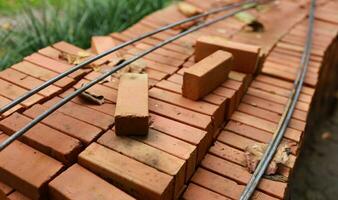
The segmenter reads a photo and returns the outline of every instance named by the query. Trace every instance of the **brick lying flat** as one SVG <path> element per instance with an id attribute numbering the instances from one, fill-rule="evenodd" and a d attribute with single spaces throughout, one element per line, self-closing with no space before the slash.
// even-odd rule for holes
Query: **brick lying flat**
<path id="1" fill-rule="evenodd" d="M 187 190 L 185 192 L 182 197 L 185 200 L 194 200 L 199 199 L 216 200 L 230 200 L 230 198 L 225 197 L 219 194 L 206 189 L 195 184 L 191 183 L 188 186 Z"/>
<path id="2" fill-rule="evenodd" d="M 70 116 L 95 126 L 104 130 L 106 130 L 111 126 L 112 126 L 114 122 L 114 118 L 111 116 L 95 110 L 84 106 L 85 105 L 79 105 L 77 104 L 72 102 L 68 102 L 60 108 L 59 107 L 58 111 L 61 112 L 66 115 Z M 58 97 L 54 97 L 54 98 L 50 100 L 43 104 L 44 106 L 49 107 L 50 107 L 61 100 L 62 99 Z"/>
<path id="3" fill-rule="evenodd" d="M 191 144 L 195 146 L 197 146 L 197 162 L 199 163 L 202 159 L 207 151 L 208 148 L 211 143 L 211 139 L 210 134 L 207 134 L 207 132 L 196 128 L 191 126 L 189 126 L 167 118 L 152 114 L 151 115 L 151 128 L 171 136 Z"/>
<path id="4" fill-rule="evenodd" d="M 226 80 L 229 72 L 232 67 L 232 55 L 224 51 L 216 51 L 216 52 L 205 58 L 191 67 L 185 70 L 183 77 L 182 94 L 183 96 L 193 100 L 197 100 L 209 93 Z"/>
<path id="5" fill-rule="evenodd" d="M 239 198 L 241 194 L 244 189 L 244 186 L 228 178 L 209 171 L 202 168 L 198 168 L 191 181 L 192 182 L 197 185 L 201 186 L 209 190 L 230 198 L 233 199 L 239 199 Z M 256 191 L 251 198 L 256 200 L 261 199 L 267 199 L 272 200 L 277 198 L 272 197 L 263 193 L 259 191 Z"/>
<path id="6" fill-rule="evenodd" d="M 77 199 L 79 200 L 84 199 L 97 199 L 108 200 L 112 198 L 119 200 L 130 200 L 135 199 L 114 186 L 108 183 L 96 175 L 82 167 L 76 164 L 69 168 L 49 183 L 49 193 L 50 199 Z"/>
<path id="7" fill-rule="evenodd" d="M 118 136 L 117 137 L 113 131 L 108 131 L 98 139 L 98 143 L 124 155 L 125 155 L 145 164 L 154 168 L 169 175 L 174 177 L 175 196 L 178 196 L 180 192 L 184 185 L 186 178 L 186 166 L 185 161 L 155 148 L 128 137 Z"/>
<path id="8" fill-rule="evenodd" d="M 114 184 L 118 185 L 119 188 L 136 197 L 136 198 L 147 199 L 173 199 L 173 178 L 170 176 L 139 162 L 113 151 L 98 144 L 94 143 L 79 155 L 79 163 L 94 172 L 106 178 Z"/>
<path id="9" fill-rule="evenodd" d="M 202 162 L 201 165 L 209 170 L 222 175 L 226 177 L 234 180 L 240 183 L 245 184 L 248 182 L 251 176 L 247 169 L 238 165 L 234 164 L 222 159 L 208 154 Z M 278 182 L 266 179 L 263 178 L 258 186 L 258 189 L 262 190 L 267 193 L 271 195 L 279 197 L 279 198 L 283 198 L 285 191 L 286 187 L 286 183 Z"/>
<path id="10" fill-rule="evenodd" d="M 0 79 L 0 95 L 5 97 L 11 100 L 15 100 L 14 99 L 19 97 L 28 92 L 28 90 L 22 88 L 6 81 Z M 29 107 L 36 103 L 41 101 L 43 98 L 44 97 L 38 94 L 35 94 L 28 99 L 22 102 L 21 104 L 26 107 Z"/>
<path id="11" fill-rule="evenodd" d="M 5 70 L 0 72 L 0 78 L 7 81 L 11 82 L 11 83 L 26 89 L 30 90 L 44 83 L 40 80 L 10 68 L 9 68 Z M 58 87 L 53 85 L 51 85 L 44 89 L 38 92 L 38 94 L 48 97 L 52 96 L 62 90 Z"/>
<path id="12" fill-rule="evenodd" d="M 96 137 L 98 137 L 102 130 L 96 127 L 79 120 L 76 119 L 63 114 L 59 112 L 54 112 L 41 122 L 64 133 L 79 140 L 84 144 L 88 144 L 93 141 Z M 31 118 L 35 118 L 36 117 L 47 109 L 47 107 L 40 105 L 36 105 L 31 108 L 25 111 L 24 114 L 25 115 Z"/>
<path id="13" fill-rule="evenodd" d="M 115 114 L 115 119 L 116 135 L 145 135 L 148 133 L 149 125 L 148 94 L 148 76 L 145 74 L 141 74 L 125 73 L 120 78 L 119 86 Z"/>
<path id="14" fill-rule="evenodd" d="M 7 196 L 8 199 L 11 200 L 31 200 L 31 199 L 21 193 L 17 191 L 14 192 Z"/>
<path id="15" fill-rule="evenodd" d="M 29 197 L 33 199 L 38 199 L 46 197 L 47 193 L 47 184 L 51 179 L 57 175 L 62 168 L 62 164 L 55 160 L 35 150 L 20 142 L 15 141 L 0 153 L 0 180 L 12 187 L 18 190 Z M 1 142 L 8 137 L 1 133 L 0 138 Z"/>
<path id="16" fill-rule="evenodd" d="M 15 106 L 9 110 L 1 114 L 0 117 L 1 118 L 7 117 L 9 115 L 17 111 L 21 111 L 23 108 L 23 106 L 19 104 Z M 2 107 L 10 103 L 11 101 L 11 100 L 2 96 L 0 96 L 0 107 Z"/>
<path id="17" fill-rule="evenodd" d="M 16 70 L 31 76 L 39 79 L 43 81 L 46 81 L 58 75 L 56 74 L 59 74 L 52 71 L 38 66 L 28 62 L 24 61 L 21 62 L 16 64 L 11 67 L 12 68 Z M 74 81 L 73 79 L 68 77 L 64 77 L 64 78 L 54 83 L 57 86 L 63 88 L 67 87 Z"/>
<path id="18" fill-rule="evenodd" d="M 230 41 L 220 37 L 203 36 L 198 39 L 196 43 L 195 60 L 199 61 L 208 56 L 214 52 L 218 50 L 224 50 L 229 52 L 233 55 L 234 59 L 233 63 L 234 67 L 233 69 L 236 71 L 253 74 L 256 70 L 259 58 L 260 48 L 256 46 L 241 43 Z"/>
<path id="19" fill-rule="evenodd" d="M 12 193 L 14 189 L 0 181 L 0 193 L 1 193 L 5 196 L 11 193 L 11 191 Z"/>
<path id="20" fill-rule="evenodd" d="M 91 49 L 94 53 L 99 54 L 104 52 L 116 46 L 117 44 L 117 43 L 112 37 L 106 36 L 93 36 L 91 39 Z M 95 65 L 101 65 L 110 60 L 117 57 L 117 53 L 115 52 L 116 53 L 112 53 L 98 60 L 93 63 Z"/>
<path id="21" fill-rule="evenodd" d="M 81 146 L 80 141 L 65 134 L 49 127 L 43 124 L 39 123 L 27 132 L 24 136 L 20 138 L 20 141 L 60 161 L 67 165 L 76 161 L 77 154 L 80 152 Z M 4 131 L 6 134 L 11 135 L 27 124 L 32 120 L 25 116 L 18 113 L 14 113 L 14 114 L 0 122 L 0 129 Z"/>

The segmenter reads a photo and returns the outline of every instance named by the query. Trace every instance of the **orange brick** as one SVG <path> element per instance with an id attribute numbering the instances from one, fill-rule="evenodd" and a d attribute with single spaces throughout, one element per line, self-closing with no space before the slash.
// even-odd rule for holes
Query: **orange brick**
<path id="1" fill-rule="evenodd" d="M 109 50 L 116 46 L 117 46 L 117 41 L 113 41 L 115 40 L 111 37 L 107 36 L 93 36 L 91 39 L 91 49 L 94 53 L 99 54 Z M 117 57 L 119 53 L 115 52 L 114 52 L 94 62 L 93 64 L 99 66 L 97 65 L 101 65 L 112 59 Z"/>
<path id="2" fill-rule="evenodd" d="M 113 131 L 108 131 L 98 139 L 98 143 L 104 146 L 122 154 L 132 158 L 136 160 L 154 168 L 169 175 L 174 177 L 174 182 L 175 192 L 174 196 L 178 196 L 184 185 L 186 178 L 186 166 L 185 161 L 153 147 L 140 142 L 131 138 L 127 137 L 116 136 Z"/>
<path id="3" fill-rule="evenodd" d="M 228 198 L 212 191 L 206 189 L 195 184 L 191 183 L 188 186 L 187 190 L 184 193 L 182 198 L 185 200 L 194 200 L 198 199 L 213 200 L 230 200 L 230 198 Z"/>
<path id="4" fill-rule="evenodd" d="M 39 53 L 43 55 L 46 56 L 55 60 L 59 60 L 61 58 L 62 52 L 52 47 L 48 46 L 49 47 L 46 47 L 42 49 L 38 50 L 38 54 Z"/>
<path id="5" fill-rule="evenodd" d="M 19 86 L 28 90 L 31 90 L 44 83 L 44 82 L 40 80 L 20 72 L 9 68 L 0 72 L 0 78 L 7 81 Z M 46 88 L 38 92 L 38 94 L 48 97 L 52 96 L 61 91 L 61 88 L 58 87 L 53 85 L 51 85 Z"/>
<path id="6" fill-rule="evenodd" d="M 24 61 L 21 62 L 16 64 L 11 67 L 12 68 L 36 78 L 37 78 L 43 81 L 47 81 L 52 78 L 58 75 L 59 74 L 52 71 L 38 66 L 28 62 Z M 74 81 L 73 79 L 68 77 L 64 77 L 64 78 L 54 83 L 57 86 L 63 88 L 68 86 Z"/>
<path id="7" fill-rule="evenodd" d="M 13 100 L 23 95 L 29 91 L 13 84 L 0 79 L 0 95 L 1 95 L 11 100 Z M 29 107 L 34 104 L 41 101 L 43 98 L 44 97 L 38 94 L 35 94 L 28 99 L 20 103 L 26 107 Z"/>
<path id="8" fill-rule="evenodd" d="M 256 70 L 259 58 L 260 48 L 256 46 L 235 42 L 224 39 L 220 37 L 203 36 L 198 39 L 196 43 L 195 60 L 200 61 L 214 52 L 218 50 L 224 50 L 230 52 L 234 57 L 234 70 L 236 71 L 253 74 Z"/>
<path id="9" fill-rule="evenodd" d="M 79 140 L 85 144 L 88 144 L 94 140 L 101 133 L 101 129 L 76 119 L 63 114 L 59 112 L 54 112 L 41 122 L 64 133 Z M 35 118 L 36 117 L 47 109 L 45 106 L 39 105 L 35 105 L 29 109 L 24 112 L 24 116 L 25 115 L 31 118 Z"/>
<path id="10" fill-rule="evenodd" d="M 96 175 L 82 167 L 77 164 L 75 164 L 53 180 L 49 184 L 49 191 L 50 199 L 76 199 L 80 200 L 91 199 L 111 199 L 112 197 L 117 200 L 130 200 L 135 199 L 102 179 Z"/>
<path id="11" fill-rule="evenodd" d="M 148 76 L 144 74 L 138 74 L 128 73 L 121 76 L 119 84 L 117 103 L 116 104 L 115 117 L 116 135 L 145 135 L 148 133 L 149 125 L 148 95 Z"/>
<path id="12" fill-rule="evenodd" d="M 0 180 L 12 187 L 18 190 L 28 197 L 34 199 L 39 199 L 47 196 L 47 182 L 57 175 L 62 168 L 62 164 L 55 160 L 37 151 L 18 141 L 15 141 L 5 149 L 0 152 Z M 0 135 L 0 140 L 3 141 L 8 137 L 3 134 Z"/>
<path id="13" fill-rule="evenodd" d="M 27 61 L 45 68 L 53 71 L 57 73 L 61 73 L 65 71 L 70 68 L 71 68 L 71 65 L 68 64 L 63 62 L 54 60 L 37 53 L 33 53 L 32 55 L 25 57 L 25 61 Z"/>
<path id="14" fill-rule="evenodd" d="M 216 51 L 216 52 L 205 58 L 191 67 L 185 70 L 183 77 L 182 95 L 188 98 L 193 100 L 197 100 L 209 93 L 216 88 L 225 81 L 232 66 L 232 55 L 226 52 L 222 51 Z"/>
<path id="15" fill-rule="evenodd" d="M 262 119 L 256 117 L 240 112 L 236 111 L 231 117 L 231 119 L 237 121 L 241 123 L 247 124 L 247 125 L 255 127 L 263 130 L 272 133 L 276 130 L 278 124 Z M 298 142 L 300 140 L 302 133 L 302 132 L 291 128 L 287 128 L 285 133 L 285 137 Z"/>
<path id="16" fill-rule="evenodd" d="M 80 151 L 81 147 L 81 143 L 76 139 L 62 133 L 43 124 L 39 123 L 31 129 L 27 131 L 25 135 L 20 138 L 20 141 L 60 161 L 67 165 L 76 161 L 76 156 Z M 14 114 L 0 122 L 0 128 L 7 134 L 11 135 L 27 124 L 32 120 L 18 113 L 14 113 Z"/>
<path id="17" fill-rule="evenodd" d="M 212 141 L 211 134 L 206 134 L 208 133 L 204 131 L 191 126 L 186 125 L 167 118 L 152 114 L 151 115 L 151 128 L 159 131 L 176 138 L 191 144 L 195 146 L 197 146 L 197 162 L 199 163 L 202 159 L 206 153 Z"/>
<path id="18" fill-rule="evenodd" d="M 53 47 L 54 48 L 60 51 L 70 54 L 74 55 L 78 55 L 81 52 L 86 51 L 78 47 L 64 41 L 59 41 L 61 42 L 58 42 L 52 45 Z"/>
<path id="19" fill-rule="evenodd" d="M 202 166 L 212 171 L 242 184 L 247 184 L 251 176 L 247 169 L 238 165 L 231 163 L 230 162 L 214 156 L 208 154 L 202 162 Z M 285 191 L 286 187 L 286 183 L 278 182 L 263 178 L 260 182 L 258 186 L 259 189 L 264 191 L 271 195 L 275 196 L 279 198 L 283 198 L 284 196 Z"/>
<path id="20" fill-rule="evenodd" d="M 4 195 L 5 196 L 11 193 L 11 191 L 12 193 L 14 189 L 12 188 L 0 181 L 0 194 L 2 192 Z"/>
<path id="21" fill-rule="evenodd" d="M 17 191 L 16 191 L 12 193 L 7 197 L 9 200 L 31 200 L 31 199 Z"/>
<path id="22" fill-rule="evenodd" d="M 19 104 L 15 106 L 9 110 L 5 112 L 0 115 L 0 118 L 6 117 L 13 113 L 17 111 L 21 111 L 23 109 L 22 105 Z M 12 101 L 10 100 L 9 99 L 2 96 L 0 96 L 0 107 L 2 107 L 10 103 Z"/>
<path id="23" fill-rule="evenodd" d="M 213 122 L 215 127 L 217 127 L 223 122 L 224 118 L 224 108 L 216 106 L 212 104 L 206 102 L 200 101 L 193 101 L 189 99 L 185 98 L 178 94 L 173 93 L 168 91 L 157 88 L 151 88 L 149 92 L 149 96 L 153 98 L 157 99 L 188 109 L 205 114 L 211 116 L 214 122 Z"/>
<path id="24" fill-rule="evenodd" d="M 187 168 L 186 175 L 186 181 L 190 178 L 194 171 L 196 166 L 197 158 L 197 151 L 196 147 L 190 144 L 162 133 L 158 131 L 151 129 L 150 129 L 148 134 L 147 137 L 132 137 L 135 139 L 139 141 L 159 149 L 164 151 L 170 154 L 182 159 L 186 161 Z"/>
<path id="25" fill-rule="evenodd" d="M 68 102 L 60 108 L 59 107 L 58 111 L 75 118 L 83 121 L 87 123 L 95 126 L 104 130 L 108 129 L 109 127 L 113 125 L 115 119 L 111 116 L 95 110 L 84 106 L 85 105 L 79 105 L 75 103 L 71 102 Z M 43 104 L 44 106 L 49 107 L 50 107 L 55 104 L 61 100 L 62 99 L 58 97 L 54 97 L 54 98 L 50 100 Z"/>
<path id="26" fill-rule="evenodd" d="M 199 128 L 208 132 L 213 132 L 214 127 L 212 127 L 212 123 L 211 118 L 210 116 L 199 113 L 194 112 L 183 108 L 163 102 L 150 98 L 149 101 L 149 110 L 157 114 L 179 121 L 195 127 Z"/>
<path id="27" fill-rule="evenodd" d="M 192 182 L 203 187 L 222 195 L 223 195 L 232 199 L 239 199 L 240 196 L 244 189 L 244 186 L 234 181 L 227 178 L 206 170 L 202 168 L 198 168 L 192 179 Z M 255 200 L 263 199 L 272 200 L 277 200 L 277 198 L 272 197 L 268 195 L 258 191 L 257 191 L 253 194 L 252 199 Z"/>
<path id="28" fill-rule="evenodd" d="M 173 178 L 170 176 L 157 170 L 132 159 L 122 155 L 98 144 L 92 143 L 88 148 L 79 155 L 79 163 L 87 168 L 112 182 L 114 184 L 118 185 L 123 190 L 137 198 L 146 199 L 173 199 Z"/>

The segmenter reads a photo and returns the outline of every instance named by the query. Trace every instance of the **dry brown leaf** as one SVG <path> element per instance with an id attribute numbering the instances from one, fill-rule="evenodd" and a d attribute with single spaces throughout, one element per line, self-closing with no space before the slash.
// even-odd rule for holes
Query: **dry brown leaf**
<path id="1" fill-rule="evenodd" d="M 78 96 L 81 98 L 89 103 L 90 103 L 98 105 L 102 105 L 104 102 L 104 96 L 100 94 L 95 93 L 95 91 L 90 90 L 89 92 L 88 90 L 83 92 Z M 85 85 L 83 84 L 80 86 L 82 87 Z"/>
<path id="2" fill-rule="evenodd" d="M 90 53 L 85 51 L 80 51 L 82 52 L 78 52 L 77 55 L 67 53 L 63 52 L 60 54 L 60 58 L 65 60 L 70 64 L 76 65 L 79 64 L 92 55 Z"/>
<path id="3" fill-rule="evenodd" d="M 253 173 L 267 148 L 267 144 L 260 143 L 256 143 L 254 144 L 246 147 L 245 152 L 245 154 L 247 165 L 249 172 Z M 273 159 L 270 163 L 267 170 L 266 170 L 265 174 L 269 175 L 273 175 L 276 174 L 278 167 L 279 164 L 285 164 L 288 162 L 290 153 L 290 145 L 288 144 L 281 144 L 278 148 L 276 153 Z"/>
<path id="4" fill-rule="evenodd" d="M 188 17 L 191 17 L 199 14 L 203 12 L 204 11 L 200 9 L 193 5 L 186 2 L 179 2 L 177 5 L 178 10 L 183 14 Z"/>

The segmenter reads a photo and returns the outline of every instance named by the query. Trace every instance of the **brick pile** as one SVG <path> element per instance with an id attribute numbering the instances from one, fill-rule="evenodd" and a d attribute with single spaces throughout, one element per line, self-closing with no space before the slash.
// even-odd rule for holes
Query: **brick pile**
<path id="1" fill-rule="evenodd" d="M 119 78 L 115 76 L 92 87 L 88 92 L 103 95 L 105 99 L 104 105 L 97 105 L 86 102 L 83 98 L 77 97 L 49 116 L 0 153 L 0 194 L 10 199 L 129 199 L 176 199 L 180 197 L 184 199 L 237 199 L 251 175 L 246 168 L 244 153 L 246 147 L 256 142 L 268 143 L 280 118 L 293 85 L 292 81 L 297 69 L 306 32 L 306 10 L 302 4 L 291 1 L 283 1 L 276 5 L 270 5 L 265 13 L 254 10 L 248 12 L 255 16 L 265 25 L 266 31 L 262 33 L 249 33 L 243 29 L 245 24 L 233 17 L 182 38 L 153 52 L 141 60 L 147 64 L 143 73 L 147 73 L 149 78 L 149 113 L 151 121 L 148 135 L 143 137 L 123 137 L 115 135 L 114 118 L 119 82 Z M 83 54 L 94 55 L 156 28 L 186 17 L 173 5 L 152 14 L 121 33 L 113 33 L 108 36 L 93 37 L 91 50 L 84 50 L 62 41 L 27 57 L 23 61 L 0 73 L 0 100 L 2 105 L 72 66 L 67 58 L 72 56 L 79 57 L 79 52 Z M 183 73 L 195 63 L 194 48 L 197 39 L 207 35 L 222 37 L 237 43 L 243 43 L 262 47 L 257 65 L 261 72 L 253 73 L 246 73 L 233 70 L 229 72 L 227 79 L 213 91 L 199 100 L 195 101 L 182 97 Z M 312 104 L 318 85 L 322 85 L 320 77 L 331 65 L 330 57 L 338 30 L 338 20 L 332 13 L 338 4 L 332 1 L 320 1 L 316 19 L 314 45 L 309 72 L 293 117 L 283 141 L 293 144 L 292 152 L 288 163 L 280 167 L 278 173 L 287 179 L 291 176 L 306 128 Z M 5 114 L 0 122 L 0 140 L 2 141 L 32 119 L 87 82 L 94 79 L 107 70 L 113 68 L 112 63 L 122 57 L 130 57 L 175 34 L 179 33 L 182 29 L 172 29 L 155 35 L 101 59 L 88 69 L 81 70 L 52 85 Z M 286 195 L 287 183 L 264 178 L 255 194 L 255 199 L 281 199 Z M 210 2 L 186 0 L 196 6 L 204 10 L 219 5 L 218 1 Z M 286 14 L 290 20 L 283 19 Z"/>

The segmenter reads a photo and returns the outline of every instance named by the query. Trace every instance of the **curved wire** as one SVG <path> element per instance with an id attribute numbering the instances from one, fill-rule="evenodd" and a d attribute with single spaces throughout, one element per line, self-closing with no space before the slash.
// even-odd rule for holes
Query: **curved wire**
<path id="1" fill-rule="evenodd" d="M 275 132 L 272 140 L 269 144 L 261 160 L 251 178 L 249 182 L 241 195 L 240 200 L 249 200 L 253 194 L 262 177 L 265 172 L 277 149 L 282 139 L 287 128 L 291 118 L 300 94 L 307 70 L 312 46 L 313 31 L 314 23 L 314 13 L 316 4 L 316 0 L 311 0 L 311 4 L 309 14 L 309 27 L 307 33 L 307 37 L 302 56 L 300 64 L 300 69 L 297 76 L 296 80 L 294 82 L 294 87 L 292 91 L 288 100 L 287 106 L 284 111 L 281 119 Z"/>
<path id="2" fill-rule="evenodd" d="M 168 39 L 164 41 L 159 43 L 153 47 L 132 57 L 124 62 L 118 65 L 109 71 L 101 75 L 95 79 L 86 84 L 60 101 L 38 116 L 29 123 L 19 130 L 10 136 L 0 144 L 0 152 L 7 146 L 24 134 L 30 129 L 49 115 L 78 95 L 106 78 L 112 74 L 123 68 L 133 62 L 154 51 L 159 48 L 176 40 L 188 34 L 198 30 L 202 28 L 218 22 L 245 10 L 247 10 L 256 6 L 256 3 L 252 3 L 245 7 L 236 10 L 215 19 L 202 23 L 191 28 L 174 36 L 173 36 Z"/>
<path id="3" fill-rule="evenodd" d="M 122 43 L 114 47 L 83 62 L 73 67 L 51 79 L 36 87 L 31 90 L 23 95 L 15 99 L 11 102 L 7 104 L 0 109 L 0 114 L 4 113 L 18 104 L 40 91 L 59 80 L 91 63 L 118 50 L 148 37 L 153 35 L 164 31 L 179 25 L 213 14 L 232 9 L 241 6 L 241 5 L 254 2 L 254 0 L 246 0 L 227 5 L 220 8 L 213 9 L 205 13 L 200 14 L 189 18 L 184 19 L 179 21 L 159 28 L 153 31 L 143 34 L 138 37 L 124 43 Z"/>

